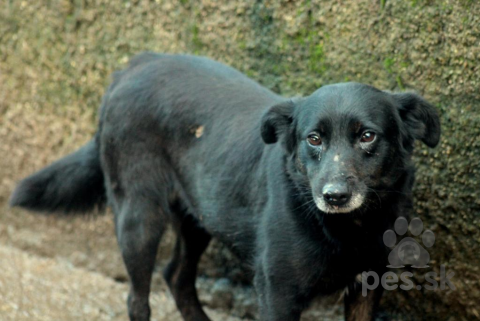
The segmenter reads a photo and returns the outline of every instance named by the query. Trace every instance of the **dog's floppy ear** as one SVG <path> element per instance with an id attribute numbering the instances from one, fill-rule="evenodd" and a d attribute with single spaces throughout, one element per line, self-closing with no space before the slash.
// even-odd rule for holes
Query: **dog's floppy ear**
<path id="1" fill-rule="evenodd" d="M 261 134 L 263 141 L 267 144 L 271 144 L 276 143 L 283 134 L 290 134 L 291 130 L 291 125 L 293 121 L 293 111 L 296 104 L 291 100 L 287 100 L 289 101 L 282 102 L 272 107 L 266 112 L 262 118 L 261 123 Z"/>
<path id="2" fill-rule="evenodd" d="M 433 148 L 439 143 L 441 130 L 439 117 L 436 108 L 429 103 L 422 97 L 414 93 L 397 93 L 393 95 L 399 105 L 399 112 L 409 136 L 414 139 L 419 139 L 429 147 Z"/>

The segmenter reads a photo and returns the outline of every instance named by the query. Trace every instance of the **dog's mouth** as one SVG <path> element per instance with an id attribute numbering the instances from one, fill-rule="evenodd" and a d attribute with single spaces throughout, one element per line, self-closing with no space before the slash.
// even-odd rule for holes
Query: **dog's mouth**
<path id="1" fill-rule="evenodd" d="M 353 193 L 351 198 L 346 204 L 340 205 L 334 205 L 328 204 L 322 196 L 314 196 L 314 200 L 316 205 L 319 210 L 325 213 L 331 214 L 344 213 L 349 213 L 359 208 L 363 205 L 365 198 L 364 194 L 358 193 Z"/>

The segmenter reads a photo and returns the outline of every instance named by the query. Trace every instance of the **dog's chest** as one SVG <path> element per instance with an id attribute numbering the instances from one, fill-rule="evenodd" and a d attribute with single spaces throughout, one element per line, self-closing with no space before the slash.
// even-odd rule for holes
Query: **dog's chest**
<path id="1" fill-rule="evenodd" d="M 350 244 L 332 243 L 324 244 L 319 254 L 316 258 L 317 262 L 316 271 L 312 271 L 316 276 L 317 281 L 315 286 L 318 292 L 328 294 L 340 290 L 355 281 L 357 275 L 375 268 L 372 264 L 374 261 L 376 265 L 386 260 L 383 250 L 377 243 L 369 242 L 362 243 L 360 242 L 357 244 Z"/>

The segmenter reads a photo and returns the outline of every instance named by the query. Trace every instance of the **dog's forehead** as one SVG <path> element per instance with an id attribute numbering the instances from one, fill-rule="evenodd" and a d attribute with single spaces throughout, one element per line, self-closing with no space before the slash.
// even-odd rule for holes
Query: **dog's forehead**
<path id="1" fill-rule="evenodd" d="M 314 122 L 323 119 L 335 120 L 336 118 L 341 119 L 350 119 L 355 118 L 360 121 L 363 119 L 371 121 L 380 122 L 387 118 L 392 111 L 392 101 L 390 95 L 371 86 L 357 83 L 342 83 L 340 84 L 330 85 L 322 87 L 306 98 L 299 110 L 299 118 L 309 122 Z"/>

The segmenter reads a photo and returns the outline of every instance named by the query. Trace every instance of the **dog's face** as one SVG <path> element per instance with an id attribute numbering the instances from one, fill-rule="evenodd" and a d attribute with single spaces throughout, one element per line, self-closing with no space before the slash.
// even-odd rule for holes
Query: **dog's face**
<path id="1" fill-rule="evenodd" d="M 430 147 L 437 146 L 440 135 L 440 123 L 435 108 L 417 95 L 410 93 L 394 94 L 378 90 L 370 86 L 354 83 L 324 86 L 307 98 L 286 102 L 271 108 L 262 121 L 262 137 L 267 144 L 281 140 L 294 172 L 291 176 L 297 184 L 310 192 L 318 209 L 326 213 L 348 213 L 362 207 L 369 197 L 378 197 L 378 192 L 391 189 L 402 174 L 412 151 L 414 139 L 420 139 Z"/>

